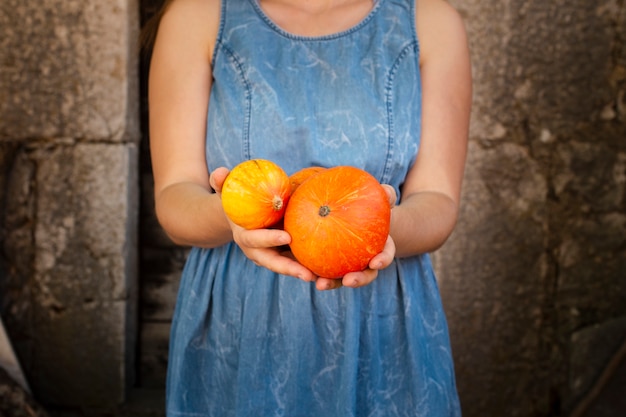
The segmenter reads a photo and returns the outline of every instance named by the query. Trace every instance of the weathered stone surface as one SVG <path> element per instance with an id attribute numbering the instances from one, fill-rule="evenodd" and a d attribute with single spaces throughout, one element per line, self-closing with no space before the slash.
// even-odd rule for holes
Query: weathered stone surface
<path id="1" fill-rule="evenodd" d="M 138 21 L 138 6 L 135 0 L 98 1 L 94 0 L 49 0 L 34 2 L 24 2 L 20 0 L 3 0 L 0 4 L 0 115 L 0 140 L 20 140 L 34 138 L 51 138 L 66 137 L 92 141 L 105 140 L 136 140 L 139 131 L 138 116 L 137 52 L 136 44 Z"/>
<path id="2" fill-rule="evenodd" d="M 152 321 L 171 321 L 179 285 L 181 271 L 184 265 L 188 250 L 183 248 L 174 249 L 166 248 L 154 248 L 144 247 L 142 250 L 142 258 L 145 266 L 142 270 L 142 306 L 141 315 L 143 320 Z"/>
<path id="3" fill-rule="evenodd" d="M 137 38 L 138 30 L 138 2 L 134 0 L 115 0 L 110 2 L 50 0 L 35 3 L 7 0 L 0 3 L 0 156 L 2 162 L 0 200 L 2 255 L 0 259 L 0 310 L 35 395 L 45 403 L 65 406 L 108 405 L 122 401 L 128 386 L 133 384 L 137 305 L 137 219 L 138 189 L 137 144 L 140 134 Z"/>
<path id="4" fill-rule="evenodd" d="M 464 407 L 469 415 L 531 416 L 548 407 L 549 379 L 545 379 L 550 358 L 547 342 L 545 309 L 550 301 L 550 278 L 546 273 L 548 266 L 544 245 L 547 238 L 546 219 L 546 205 L 547 183 L 538 165 L 524 147 L 506 142 L 486 150 L 472 142 L 470 148 L 461 216 L 457 229 L 446 245 L 434 257 L 450 325 L 459 388 Z"/>
<path id="5" fill-rule="evenodd" d="M 142 387 L 149 388 L 163 389 L 165 387 L 169 348 L 170 334 L 171 327 L 169 321 L 158 322 L 152 321 L 145 321 L 141 327 L 140 360 L 141 372 L 140 376 L 142 383 Z"/>
<path id="6" fill-rule="evenodd" d="M 133 341 L 136 330 L 134 309 L 136 293 L 136 236 L 137 154 L 134 145 L 79 145 L 39 150 L 34 154 L 38 167 L 38 213 L 35 234 L 36 257 L 35 264 L 37 338 L 47 349 L 37 349 L 33 359 L 34 374 L 33 385 L 46 393 L 45 402 L 65 404 L 96 404 L 107 401 L 113 392 L 118 392 L 118 401 L 123 401 L 128 372 L 132 371 L 134 360 Z"/>
<path id="7" fill-rule="evenodd" d="M 0 367 L 0 416 L 7 417 L 48 417 L 49 415 L 43 407 L 33 399 L 31 395 L 27 392 L 18 384 Z"/>
<path id="8" fill-rule="evenodd" d="M 6 201 L 19 202 L 21 197 L 30 202 L 21 216 L 25 221 L 6 222 L 17 226 L 6 230 L 22 230 L 19 225 L 24 224 L 25 243 L 16 232 L 5 243 L 6 253 L 17 253 L 22 246 L 33 245 L 32 257 L 22 261 L 19 257 L 6 260 L 11 265 L 15 262 L 16 270 L 30 268 L 31 275 L 26 278 L 18 274 L 14 280 L 26 279 L 29 291 L 21 301 L 14 300 L 12 320 L 22 325 L 24 336 L 17 338 L 16 349 L 26 355 L 25 370 L 33 390 L 44 404 L 81 405 L 99 405 L 123 401 L 128 384 L 132 384 L 134 368 L 134 343 L 136 338 L 137 214 L 137 146 L 127 145 L 68 143 L 31 148 L 14 160 L 12 180 L 8 189 L 13 191 Z M 26 316 L 14 316 L 18 311 L 26 311 Z M 27 193 L 29 183 L 36 189 Z"/>
<path id="9" fill-rule="evenodd" d="M 619 40 L 623 38 L 626 19 L 620 2 L 609 0 L 591 2 L 584 0 L 569 1 L 513 0 L 500 1 L 452 0 L 465 16 L 472 48 L 475 99 L 472 126 L 472 137 L 484 140 L 552 140 L 566 132 L 578 129 L 582 123 L 603 120 L 625 120 L 623 80 L 624 82 L 625 53 Z M 524 129 L 530 129 L 530 138 L 525 134 Z M 615 83 L 622 83 L 621 89 Z"/>
<path id="10" fill-rule="evenodd" d="M 602 372 L 626 340 L 626 316 L 620 319 L 612 320 L 585 328 L 572 334 L 571 341 L 570 368 L 570 380 L 571 400 L 575 401 L 579 400 L 588 393 L 601 376 Z"/>
<path id="11" fill-rule="evenodd" d="M 580 351 L 572 335 L 583 328 L 603 324 L 626 315 L 626 199 L 625 194 L 626 110 L 626 7 L 623 2 L 608 0 L 595 2 L 520 0 L 497 1 L 452 0 L 464 15 L 470 37 L 474 77 L 474 102 L 469 159 L 459 226 L 446 246 L 436 254 L 435 260 L 448 313 L 464 416 L 565 416 L 577 397 L 569 381 L 583 378 L 582 369 L 572 366 L 572 352 Z"/>
<path id="12" fill-rule="evenodd" d="M 584 410 L 584 414 L 572 414 L 571 417 L 613 417 L 619 415 L 623 415 L 626 408 L 626 396 L 623 395 L 626 391 L 626 342 L 622 346 L 619 351 L 608 366 L 606 374 L 607 378 L 599 381 L 601 385 L 597 391 L 592 391 L 591 401 L 581 403 L 576 410 Z"/>
<path id="13" fill-rule="evenodd" d="M 34 186 L 35 164 L 29 158 L 23 147 L 16 143 L 0 142 L 0 180 L 0 240 L 3 244 L 0 259 L 0 311 L 3 316 L 3 320 L 11 337 L 17 355 L 23 364 L 29 362 L 32 350 L 32 328 L 27 324 L 32 322 L 32 289 L 30 283 L 34 274 L 34 258 L 35 254 L 33 230 L 35 221 Z"/>
<path id="14" fill-rule="evenodd" d="M 448 313 L 464 416 L 563 416 L 587 388 L 601 362 L 586 361 L 626 315 L 625 288 L 626 230 L 626 6 L 623 1 L 451 0 L 463 13 L 469 31 L 475 81 L 470 150 L 460 223 L 449 243 L 434 256 Z M 130 378 L 122 374 L 133 365 L 127 357 L 137 331 L 132 329 L 133 231 L 136 227 L 130 216 L 136 168 L 123 166 L 135 151 L 123 143 L 137 141 L 134 47 L 136 1 L 47 0 L 37 3 L 8 0 L 0 2 L 0 237 L 3 253 L 0 262 L 0 308 L 15 347 L 33 385 L 46 401 L 71 404 L 119 401 Z M 173 248 L 158 226 L 149 206 L 143 220 L 144 279 L 140 359 L 144 381 L 162 385 L 166 363 L 168 327 L 183 250 Z M 152 204 L 149 178 L 145 178 L 144 207 Z"/>

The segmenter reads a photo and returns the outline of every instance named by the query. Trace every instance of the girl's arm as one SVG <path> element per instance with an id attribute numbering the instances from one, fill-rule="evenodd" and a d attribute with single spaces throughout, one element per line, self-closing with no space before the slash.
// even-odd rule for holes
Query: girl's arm
<path id="1" fill-rule="evenodd" d="M 220 168 L 210 176 L 206 166 L 205 149 L 206 119 L 212 78 L 211 61 L 219 27 L 220 9 L 220 0 L 176 0 L 170 2 L 160 22 L 153 50 L 149 79 L 150 145 L 155 188 L 155 203 L 158 220 L 169 237 L 177 244 L 204 247 L 216 247 L 234 240 L 251 260 L 276 272 L 301 278 L 310 281 L 316 278 L 310 271 L 292 259 L 281 255 L 276 248 L 290 242 L 289 234 L 280 230 L 261 230 L 247 231 L 229 222 L 224 214 L 220 199 L 219 190 L 228 171 L 224 168 Z"/>
<path id="2" fill-rule="evenodd" d="M 422 81 L 422 135 L 420 148 L 416 162 L 409 172 L 403 186 L 400 204 L 392 210 L 392 224 L 390 233 L 396 245 L 396 256 L 405 256 L 434 251 L 444 243 L 451 233 L 457 220 L 467 147 L 471 99 L 471 72 L 467 38 L 462 20 L 457 12 L 445 0 L 418 0 L 417 15 L 417 29 L 420 42 L 420 61 Z"/>
<path id="3" fill-rule="evenodd" d="M 213 247 L 232 240 L 231 230 L 222 211 L 219 198 L 211 192 L 205 157 L 205 125 L 211 79 L 211 60 L 219 22 L 219 1 L 209 0 L 176 0 L 169 4 L 160 22 L 153 50 L 149 78 L 150 146 L 155 187 L 155 200 L 157 217 L 168 236 L 177 244 Z"/>

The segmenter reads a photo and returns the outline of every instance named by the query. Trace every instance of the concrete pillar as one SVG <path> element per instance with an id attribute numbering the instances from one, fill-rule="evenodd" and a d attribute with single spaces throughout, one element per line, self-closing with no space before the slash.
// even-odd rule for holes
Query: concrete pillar
<path id="1" fill-rule="evenodd" d="M 134 378 L 137 295 L 138 146 L 140 135 L 138 105 L 137 59 L 138 3 L 133 0 L 45 0 L 37 2 L 3 0 L 0 9 L 0 171 L 1 239 L 3 247 L 0 263 L 0 310 L 35 397 L 46 405 L 75 406 L 108 406 L 122 402 Z"/>

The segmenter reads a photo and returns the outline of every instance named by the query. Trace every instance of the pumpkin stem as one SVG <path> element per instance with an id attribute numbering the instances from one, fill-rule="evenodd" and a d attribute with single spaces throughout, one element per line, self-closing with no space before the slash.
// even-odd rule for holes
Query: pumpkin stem
<path id="1" fill-rule="evenodd" d="M 282 209 L 283 205 L 283 200 L 280 196 L 276 195 L 275 195 L 272 201 L 272 204 L 274 211 L 279 211 Z"/>
<path id="2" fill-rule="evenodd" d="M 329 207 L 326 205 L 322 205 L 324 206 L 321 206 L 318 212 L 319 216 L 324 217 L 328 216 L 329 215 L 331 211 Z"/>

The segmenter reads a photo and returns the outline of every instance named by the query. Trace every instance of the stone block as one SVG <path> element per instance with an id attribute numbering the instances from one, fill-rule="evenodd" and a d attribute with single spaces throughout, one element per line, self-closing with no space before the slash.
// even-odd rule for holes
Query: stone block
<path id="1" fill-rule="evenodd" d="M 136 0 L 99 1 L 95 0 L 47 0 L 35 2 L 26 2 L 19 0 L 3 0 L 0 6 L 0 118 L 0 140 L 27 140 L 35 138 L 77 138 L 90 141 L 111 140 L 115 141 L 136 140 L 139 136 L 138 108 L 137 55 L 138 5 Z"/>
<path id="2" fill-rule="evenodd" d="M 133 382 L 136 332 L 137 262 L 137 151 L 135 145 L 87 144 L 42 146 L 31 151 L 30 158 L 36 166 L 35 185 L 36 190 L 34 236 L 34 272 L 31 281 L 31 329 L 32 345 L 27 371 L 27 377 L 36 396 L 45 404 L 69 406 L 100 406 L 122 402 L 129 387 Z"/>
<path id="3" fill-rule="evenodd" d="M 2 163 L 0 200 L 2 255 L 0 262 L 0 307 L 35 395 L 44 403 L 63 406 L 105 406 L 123 401 L 127 388 L 133 384 L 137 306 L 137 236 L 138 224 L 137 145 L 140 137 L 138 83 L 138 43 L 139 10 L 137 0 L 94 1 L 48 0 L 34 3 L 6 0 L 0 6 L 0 157 Z"/>
<path id="4" fill-rule="evenodd" d="M 622 92 L 609 82 L 615 63 L 614 57 L 619 55 L 626 22 L 626 16 L 615 1 L 605 0 L 591 2 L 583 0 L 570 1 L 512 0 L 502 1 L 452 0 L 465 16 L 473 58 L 474 90 L 475 99 L 472 128 L 472 137 L 491 140 L 523 140 L 523 123 L 538 132 L 542 131 L 561 134 L 565 131 L 574 131 L 580 127 L 580 122 L 598 120 L 607 106 L 614 114 Z"/>

